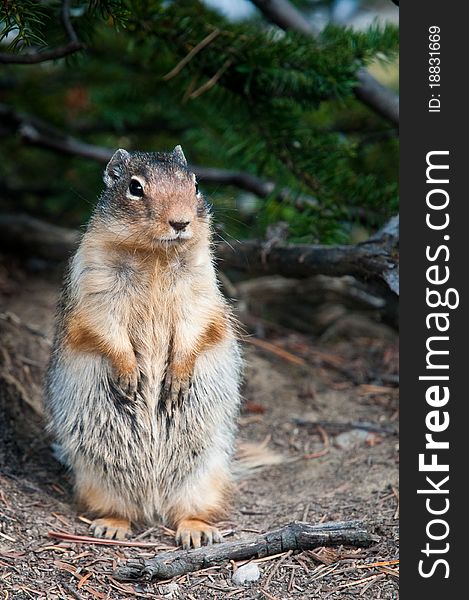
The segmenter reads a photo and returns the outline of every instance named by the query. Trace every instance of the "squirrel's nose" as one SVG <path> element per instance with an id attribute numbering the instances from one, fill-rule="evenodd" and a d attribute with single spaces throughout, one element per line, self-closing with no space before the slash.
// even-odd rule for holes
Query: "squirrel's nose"
<path id="1" fill-rule="evenodd" d="M 190 223 L 190 221 L 184 222 L 169 221 L 169 223 L 174 230 L 178 232 L 181 231 L 185 230 L 185 229 Z"/>

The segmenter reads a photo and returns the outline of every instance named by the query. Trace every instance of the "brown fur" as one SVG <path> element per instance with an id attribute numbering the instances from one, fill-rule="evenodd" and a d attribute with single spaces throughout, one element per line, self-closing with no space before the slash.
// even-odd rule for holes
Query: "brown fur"
<path id="1" fill-rule="evenodd" d="M 227 323 L 227 319 L 225 315 L 220 314 L 209 323 L 200 336 L 191 352 L 182 360 L 178 360 L 173 356 L 171 359 L 171 372 L 176 379 L 184 380 L 190 378 L 193 372 L 196 360 L 201 353 L 214 347 L 225 339 L 228 332 Z"/>
<path id="2" fill-rule="evenodd" d="M 106 495 L 91 482 L 77 482 L 76 489 L 78 503 L 80 507 L 94 516 L 101 516 L 107 514 L 112 514 L 113 509 Z"/>
<path id="3" fill-rule="evenodd" d="M 118 151 L 105 169 L 106 188 L 71 265 L 49 374 L 48 395 L 54 430 L 74 471 L 79 499 L 96 519 L 90 527 L 96 536 L 121 537 L 128 534 L 129 522 L 152 523 L 156 517 L 177 528 L 179 541 L 186 547 L 222 539 L 212 524 L 226 512 L 231 478 L 230 462 L 239 400 L 239 372 L 241 365 L 232 315 L 218 288 L 210 247 L 210 219 L 202 196 L 197 191 L 194 175 L 187 168 L 181 154 L 159 155 Z M 131 178 L 140 181 L 145 194 L 138 198 L 128 185 Z M 173 223 L 188 223 L 182 230 Z"/>
<path id="4" fill-rule="evenodd" d="M 211 505 L 202 512 L 196 514 L 188 515 L 185 507 L 176 505 L 172 508 L 170 515 L 170 521 L 178 525 L 186 519 L 193 519 L 209 523 L 214 523 L 225 517 L 229 509 L 231 496 L 233 489 L 233 482 L 221 473 L 215 473 L 206 484 L 207 488 L 214 499 Z"/>
<path id="5" fill-rule="evenodd" d="M 116 374 L 124 376 L 132 374 L 136 370 L 137 366 L 135 355 L 131 352 L 127 353 L 120 351 L 108 340 L 104 336 L 87 324 L 87 320 L 78 314 L 70 318 L 66 327 L 67 334 L 64 342 L 71 348 L 75 350 L 87 352 L 97 352 L 102 354 L 110 360 L 115 370 Z"/>
<path id="6" fill-rule="evenodd" d="M 226 338 L 227 330 L 227 319 L 226 315 L 219 315 L 210 322 L 197 342 L 196 347 L 196 353 L 198 354 L 209 349 L 214 347 Z"/>

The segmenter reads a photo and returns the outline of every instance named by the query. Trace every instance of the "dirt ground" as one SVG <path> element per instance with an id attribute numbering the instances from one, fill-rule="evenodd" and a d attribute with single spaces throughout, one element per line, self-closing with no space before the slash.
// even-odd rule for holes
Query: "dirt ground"
<path id="1" fill-rule="evenodd" d="M 398 483 L 398 442 L 397 337 L 387 331 L 385 335 L 359 337 L 349 328 L 349 337 L 327 341 L 288 331 L 267 335 L 268 347 L 260 347 L 254 336 L 244 343 L 246 366 L 243 410 L 240 418 L 239 440 L 265 443 L 282 458 L 283 463 L 256 471 L 239 479 L 229 520 L 219 523 L 227 541 L 250 536 L 299 520 L 317 523 L 332 520 L 361 519 L 377 540 L 368 548 L 321 548 L 296 554 L 286 554 L 258 562 L 261 574 L 258 581 L 240 587 L 230 580 L 236 565 L 230 563 L 161 583 L 126 584 L 112 577 L 116 566 L 130 557 L 150 557 L 164 549 L 175 549 L 171 532 L 157 524 L 148 531 L 135 531 L 137 540 L 155 545 L 141 548 L 62 542 L 48 537 L 49 530 L 87 535 L 86 517 L 77 513 L 73 503 L 70 477 L 52 457 L 47 440 L 32 410 L 40 400 L 40 384 L 49 349 L 59 279 L 42 264 L 31 262 L 27 269 L 5 258 L 0 265 L 0 600 L 53 599 L 130 599 L 139 598 L 194 599 L 223 598 L 276 600 L 294 598 L 346 599 L 351 597 L 398 599 L 398 526 L 399 506 Z M 18 408 L 11 407 L 12 398 L 18 401 Z"/>

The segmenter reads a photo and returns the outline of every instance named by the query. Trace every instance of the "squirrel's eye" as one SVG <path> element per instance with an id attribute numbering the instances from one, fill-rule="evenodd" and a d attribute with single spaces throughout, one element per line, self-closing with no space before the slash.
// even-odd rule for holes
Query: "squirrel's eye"
<path id="1" fill-rule="evenodd" d="M 139 197 L 143 197 L 144 193 L 143 192 L 143 188 L 140 182 L 136 179 L 131 179 L 131 181 L 129 185 L 129 191 L 132 196 Z"/>
<path id="2" fill-rule="evenodd" d="M 199 193 L 199 186 L 197 181 L 195 181 L 195 190 L 197 196 Z"/>

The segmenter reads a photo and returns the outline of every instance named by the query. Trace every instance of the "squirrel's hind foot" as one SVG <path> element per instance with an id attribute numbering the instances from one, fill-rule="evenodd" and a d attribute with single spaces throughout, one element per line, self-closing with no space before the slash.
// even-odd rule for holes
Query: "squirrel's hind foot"
<path id="1" fill-rule="evenodd" d="M 202 545 L 210 545 L 213 543 L 218 543 L 222 541 L 222 537 L 218 529 L 199 519 L 184 519 L 178 525 L 175 538 L 177 544 L 182 545 L 183 549 L 198 548 Z"/>
<path id="2" fill-rule="evenodd" d="M 94 519 L 90 525 L 90 530 L 94 537 L 112 539 L 124 540 L 130 537 L 131 531 L 130 522 L 126 519 L 111 517 L 107 517 L 103 518 Z"/>

